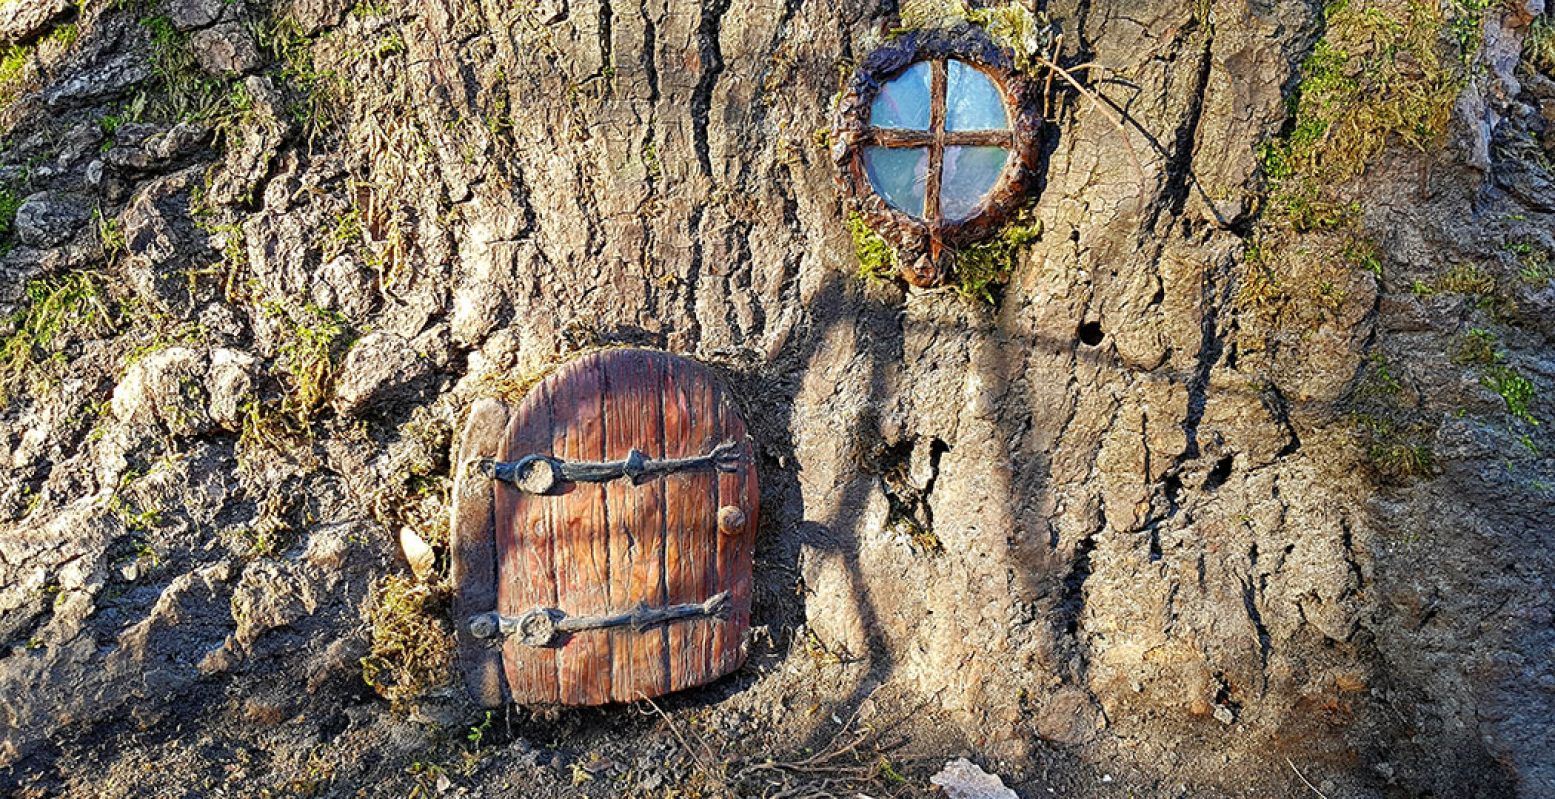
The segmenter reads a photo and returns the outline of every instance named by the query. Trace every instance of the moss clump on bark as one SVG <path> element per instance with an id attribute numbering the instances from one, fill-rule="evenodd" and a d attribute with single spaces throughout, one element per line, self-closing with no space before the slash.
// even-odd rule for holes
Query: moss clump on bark
<path id="1" fill-rule="evenodd" d="M 1549 16 L 1540 16 L 1533 21 L 1524 40 L 1522 51 L 1522 61 L 1530 67 L 1547 75 L 1555 75 L 1555 23 Z"/>
<path id="2" fill-rule="evenodd" d="M 1041 222 L 1023 214 L 991 239 L 971 245 L 956 252 L 948 283 L 964 296 L 992 303 L 995 299 L 994 289 L 1008 281 L 1018 262 L 1019 255 L 1026 247 L 1040 238 L 1043 228 Z"/>
<path id="3" fill-rule="evenodd" d="M 0 256 L 11 248 L 11 236 L 15 221 L 16 214 L 21 204 L 22 199 L 14 188 L 7 186 L 0 186 Z"/>
<path id="4" fill-rule="evenodd" d="M 37 79 L 39 62 L 53 61 L 79 39 L 79 28 L 74 24 L 66 24 L 58 27 L 33 44 L 13 44 L 0 51 L 0 112 L 16 101 L 31 81 Z"/>
<path id="5" fill-rule="evenodd" d="M 870 227 L 860 214 L 852 213 L 847 217 L 847 225 L 853 242 L 855 255 L 859 266 L 858 274 L 861 279 L 872 282 L 888 281 L 896 277 L 899 272 L 897 257 L 892 247 L 877 233 Z"/>
<path id="6" fill-rule="evenodd" d="M 65 359 L 64 347 L 74 337 L 106 334 L 114 328 L 114 311 L 98 276 L 90 272 L 73 272 L 54 277 L 32 279 L 26 286 L 24 307 L 14 313 L 8 323 L 13 332 L 0 341 L 0 406 L 9 402 L 11 392 L 24 384 L 35 389 L 53 376 L 47 367 L 51 364 L 62 364 Z"/>
<path id="7" fill-rule="evenodd" d="M 337 362 L 354 338 L 345 319 L 339 313 L 310 304 L 294 310 L 276 301 L 264 305 L 265 313 L 279 320 L 286 335 L 279 349 L 279 368 L 289 380 L 289 393 L 283 405 L 283 410 L 305 424 L 331 395 Z"/>
<path id="8" fill-rule="evenodd" d="M 373 587 L 367 612 L 371 639 L 369 653 L 361 659 L 363 680 L 380 695 L 397 704 L 449 683 L 452 679 L 451 660 L 454 639 L 442 620 L 445 615 L 446 596 L 443 590 L 417 582 L 409 576 L 396 574 L 383 576 Z"/>
<path id="9" fill-rule="evenodd" d="M 1465 66 L 1475 54 L 1472 39 L 1459 31 L 1477 27 L 1484 14 L 1483 0 L 1452 0 L 1444 6 L 1435 2 L 1372 3 L 1338 0 L 1325 6 L 1326 31 L 1301 67 L 1302 80 L 1293 103 L 1294 124 L 1288 136 L 1265 145 L 1261 154 L 1263 170 L 1270 183 L 1270 209 L 1299 230 L 1342 227 L 1353 218 L 1353 208 L 1335 198 L 1333 188 L 1361 174 L 1369 162 L 1391 144 L 1400 143 L 1423 150 L 1441 141 L 1451 117 L 1452 107 L 1468 76 Z"/>
<path id="10" fill-rule="evenodd" d="M 1043 228 L 1040 221 L 1023 214 L 990 239 L 965 246 L 953 252 L 946 284 L 965 297 L 993 303 L 996 298 L 995 289 L 1007 281 L 1017 265 L 1020 253 L 1030 244 L 1040 238 Z M 895 279 L 900 274 L 899 257 L 892 246 L 869 226 L 859 214 L 849 214 L 847 223 L 858 265 L 858 277 L 868 282 L 883 282 Z"/>
<path id="11" fill-rule="evenodd" d="M 1378 476 L 1387 482 L 1406 482 L 1431 475 L 1436 470 L 1436 459 L 1432 445 L 1436 428 L 1420 417 L 1403 384 L 1394 373 L 1392 365 L 1380 355 L 1373 355 L 1353 399 L 1355 409 L 1351 411 L 1350 418 L 1367 461 Z"/>

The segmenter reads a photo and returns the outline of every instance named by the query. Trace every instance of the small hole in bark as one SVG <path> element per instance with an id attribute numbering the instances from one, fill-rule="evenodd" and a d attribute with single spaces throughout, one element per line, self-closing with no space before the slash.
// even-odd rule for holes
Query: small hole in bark
<path id="1" fill-rule="evenodd" d="M 1078 334 L 1080 341 L 1087 346 L 1096 346 L 1100 344 L 1103 339 L 1104 335 L 1101 325 L 1097 322 L 1085 322 L 1079 327 Z"/>
<path id="2" fill-rule="evenodd" d="M 1203 486 L 1205 491 L 1215 491 L 1227 481 L 1231 473 L 1233 465 L 1233 456 L 1227 455 L 1218 460 L 1216 464 L 1207 477 Z"/>

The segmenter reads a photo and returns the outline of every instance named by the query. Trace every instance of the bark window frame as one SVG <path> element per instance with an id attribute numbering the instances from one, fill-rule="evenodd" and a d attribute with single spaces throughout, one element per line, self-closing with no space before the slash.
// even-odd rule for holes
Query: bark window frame
<path id="1" fill-rule="evenodd" d="M 950 30 L 918 30 L 906 32 L 870 53 L 856 70 L 840 98 L 833 127 L 833 156 L 841 189 L 851 209 L 898 251 L 903 278 L 917 286 L 935 286 L 943 280 L 955 249 L 995 236 L 1030 199 L 1037 184 L 1043 124 L 1035 83 L 1014 68 L 1013 57 L 975 26 L 965 26 Z M 943 220 L 938 197 L 946 147 L 989 144 L 1008 148 L 1010 153 L 998 178 L 971 213 L 959 220 Z M 878 192 L 866 173 L 864 153 L 869 146 L 929 147 L 929 159 L 923 216 L 913 216 L 890 205 Z M 958 60 L 987 76 L 1003 100 L 1008 121 L 1006 131 L 945 131 L 947 61 Z M 931 62 L 930 123 L 927 131 L 873 127 L 870 118 L 872 106 L 882 87 L 917 62 Z"/>

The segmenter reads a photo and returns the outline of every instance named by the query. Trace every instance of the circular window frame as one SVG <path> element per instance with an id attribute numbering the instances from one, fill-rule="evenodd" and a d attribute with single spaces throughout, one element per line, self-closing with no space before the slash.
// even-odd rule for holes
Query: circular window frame
<path id="1" fill-rule="evenodd" d="M 871 52 L 856 70 L 838 102 L 833 128 L 833 159 L 842 193 L 868 226 L 897 249 L 903 278 L 917 286 L 933 286 L 943 281 L 950 251 L 995 236 L 1028 201 L 1031 190 L 1037 186 L 1039 153 L 1045 123 L 1037 103 L 1036 83 L 1015 69 L 1012 56 L 978 28 L 967 26 L 951 30 L 919 30 L 907 32 Z M 888 204 L 869 180 L 864 163 L 864 149 L 887 138 L 900 139 L 900 132 L 879 136 L 870 122 L 871 108 L 882 87 L 916 62 L 943 63 L 953 58 L 983 72 L 1000 94 L 1007 111 L 1010 155 L 998 178 L 969 216 L 955 221 L 939 219 L 938 192 L 926 186 L 924 217 L 913 216 Z M 946 140 L 954 135 L 944 130 L 942 108 L 936 116 L 931 91 L 931 124 L 925 133 L 930 140 L 930 185 L 937 189 L 944 149 L 955 144 Z M 942 87 L 937 92 L 943 105 Z M 934 70 L 943 76 L 944 67 Z"/>

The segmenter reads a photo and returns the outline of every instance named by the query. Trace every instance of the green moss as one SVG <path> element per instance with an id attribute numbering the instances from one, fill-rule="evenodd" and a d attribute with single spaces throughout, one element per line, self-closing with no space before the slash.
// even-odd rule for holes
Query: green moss
<path id="1" fill-rule="evenodd" d="M 260 43 L 280 66 L 280 76 L 303 95 L 289 103 L 288 110 L 293 120 L 304 127 L 310 136 L 339 120 L 348 103 L 343 101 L 348 97 L 344 80 L 338 72 L 320 68 L 314 54 L 314 40 L 305 35 L 296 20 L 283 17 L 274 20 L 260 31 Z"/>
<path id="2" fill-rule="evenodd" d="M 338 359 L 354 338 L 344 317 L 336 312 L 310 304 L 294 309 L 277 302 L 269 302 L 264 305 L 264 312 L 281 323 L 284 338 L 279 348 L 277 366 L 288 383 L 288 395 L 281 410 L 306 424 L 330 397 Z"/>
<path id="3" fill-rule="evenodd" d="M 655 182 L 661 178 L 663 173 L 663 167 L 658 155 L 656 144 L 651 140 L 645 140 L 642 149 L 642 157 L 647 177 L 650 182 Z"/>
<path id="4" fill-rule="evenodd" d="M 1293 126 L 1288 136 L 1261 147 L 1262 171 L 1271 183 L 1270 205 L 1298 229 L 1321 229 L 1344 226 L 1355 211 L 1335 198 L 1335 188 L 1361 173 L 1370 161 L 1395 142 L 1423 150 L 1437 144 L 1445 133 L 1454 102 L 1465 81 L 1476 37 L 1467 34 L 1483 20 L 1485 0 L 1451 0 L 1446 8 L 1434 2 L 1370 3 L 1334 0 L 1325 5 L 1325 34 L 1301 66 L 1301 82 L 1293 103 Z M 1444 34 L 1457 41 L 1456 49 L 1443 44 Z"/>
<path id="5" fill-rule="evenodd" d="M 1356 397 L 1360 400 L 1392 405 L 1399 404 L 1399 398 L 1404 394 L 1404 386 L 1394 374 L 1391 365 L 1386 358 L 1379 353 L 1373 353 L 1367 360 L 1365 373 L 1356 390 Z"/>
<path id="6" fill-rule="evenodd" d="M 1476 297 L 1496 297 L 1498 285 L 1495 277 L 1486 270 L 1476 265 L 1464 263 L 1453 266 L 1447 272 L 1428 282 L 1417 281 L 1410 290 L 1418 297 L 1426 298 L 1442 294 L 1458 294 Z"/>
<path id="7" fill-rule="evenodd" d="M 1352 266 L 1360 268 L 1372 274 L 1380 280 L 1383 276 L 1383 265 L 1375 244 L 1365 239 L 1354 239 L 1346 243 L 1343 253 L 1346 262 Z"/>
<path id="8" fill-rule="evenodd" d="M 1390 418 L 1356 413 L 1352 419 L 1363 441 L 1367 460 L 1378 474 L 1388 480 L 1403 481 L 1429 476 L 1435 471 L 1435 456 L 1429 440 L 1431 430 L 1423 425 L 1402 424 Z"/>
<path id="9" fill-rule="evenodd" d="M 1547 75 L 1555 76 L 1555 21 L 1547 15 L 1536 18 L 1530 27 L 1523 42 L 1522 53 L 1522 62 L 1531 68 Z"/>
<path id="10" fill-rule="evenodd" d="M 1020 253 L 1032 243 L 1040 239 L 1042 232 L 1041 222 L 1024 215 L 1007 226 L 996 236 L 989 240 L 972 245 L 956 252 L 948 282 L 964 296 L 991 302 L 995 299 L 993 288 L 1006 283 L 1017 264 Z"/>
<path id="11" fill-rule="evenodd" d="M 382 0 L 361 0 L 351 10 L 351 16 L 361 19 L 384 16 L 388 15 L 392 10 L 389 3 Z"/>
<path id="12" fill-rule="evenodd" d="M 1393 366 L 1383 355 L 1375 353 L 1367 359 L 1365 370 L 1352 398 L 1349 417 L 1362 453 L 1376 475 L 1387 482 L 1405 482 L 1430 475 L 1435 471 L 1435 457 L 1432 445 L 1435 433 L 1435 426 L 1419 412 Z"/>
<path id="13" fill-rule="evenodd" d="M 1498 341 L 1494 334 L 1482 328 L 1472 328 L 1457 343 L 1451 355 L 1452 362 L 1462 365 L 1471 365 L 1488 366 L 1496 363 L 1502 358 L 1497 350 Z"/>
<path id="14" fill-rule="evenodd" d="M 142 17 L 138 22 L 149 34 L 152 46 L 152 73 L 161 91 L 152 104 L 151 110 L 154 116 L 175 120 L 221 121 L 236 114 L 232 104 L 236 80 L 211 76 L 199 66 L 190 48 L 188 36 L 175 28 L 167 16 Z"/>
<path id="15" fill-rule="evenodd" d="M 934 531 L 924 526 L 911 514 L 894 510 L 886 523 L 886 531 L 905 539 L 914 552 L 921 555 L 935 555 L 943 553 L 944 549 L 943 543 Z"/>
<path id="16" fill-rule="evenodd" d="M 867 281 L 878 282 L 894 279 L 900 272 L 896 254 L 891 246 L 867 224 L 861 215 L 852 212 L 847 219 L 847 225 L 853 241 L 855 254 L 859 265 L 859 277 Z"/>
<path id="17" fill-rule="evenodd" d="M 0 404 L 9 402 L 12 391 L 25 384 L 35 387 L 48 381 L 54 376 L 50 365 L 62 366 L 65 360 L 64 347 L 72 337 L 108 333 L 114 326 L 112 307 L 99 277 L 91 272 L 71 272 L 55 277 L 38 278 L 27 282 L 24 305 L 9 321 L 13 331 L 0 342 Z"/>
<path id="18" fill-rule="evenodd" d="M 953 252 L 946 284 L 965 296 L 990 302 L 995 302 L 995 288 L 1006 282 L 1017 264 L 1020 253 L 1042 235 L 1042 224 L 1028 215 L 1022 215 L 991 239 L 968 246 Z M 895 279 L 900 273 L 900 261 L 895 249 L 868 225 L 860 214 L 849 214 L 847 222 L 859 268 L 859 277 L 869 282 L 881 282 Z"/>
<path id="19" fill-rule="evenodd" d="M 138 534 L 146 533 L 154 530 L 161 525 L 161 509 L 154 505 L 142 506 L 139 502 L 126 497 L 126 492 L 132 482 L 141 475 L 133 471 L 125 473 L 109 500 L 108 507 L 110 513 L 122 523 L 126 531 Z M 137 552 L 143 554 L 140 547 L 145 546 L 142 538 L 137 537 Z"/>
<path id="20" fill-rule="evenodd" d="M 66 24 L 56 28 L 37 42 L 26 45 L 14 44 L 0 51 L 0 111 L 18 98 L 36 71 L 33 67 L 40 57 L 46 58 L 59 53 L 73 45 L 79 39 L 79 28 L 74 24 Z"/>
<path id="21" fill-rule="evenodd" d="M 24 79 L 32 49 L 12 44 L 0 57 L 0 107 L 7 105 L 14 100 Z"/>
<path id="22" fill-rule="evenodd" d="M 387 575 L 379 580 L 372 590 L 368 613 L 370 640 L 369 653 L 361 659 L 363 681 L 378 693 L 396 703 L 412 699 L 429 690 L 447 684 L 451 679 L 452 637 L 443 619 L 446 614 L 446 597 L 442 591 L 420 583 L 405 575 Z"/>
<path id="23" fill-rule="evenodd" d="M 1032 12 L 1024 4 L 1016 2 L 1008 3 L 965 11 L 965 18 L 970 22 L 983 28 L 994 40 L 1014 53 L 1016 70 L 1035 74 L 1041 67 L 1040 59 L 1050 47 L 1056 29 L 1046 15 Z"/>
<path id="24" fill-rule="evenodd" d="M 1524 283 L 1541 288 L 1548 285 L 1555 276 L 1555 265 L 1551 264 L 1549 254 L 1539 247 L 1529 242 L 1517 242 L 1507 246 L 1507 251 L 1514 256 L 1518 270 L 1518 276 Z"/>
<path id="25" fill-rule="evenodd" d="M 1539 424 L 1539 420 L 1532 415 L 1530 405 L 1536 394 L 1536 389 L 1533 383 L 1514 367 L 1503 363 L 1497 363 L 1487 368 L 1481 379 L 1481 384 L 1498 395 L 1503 399 L 1507 412 L 1513 417 L 1533 425 Z"/>
<path id="26" fill-rule="evenodd" d="M 1533 425 L 1539 424 L 1530 407 L 1537 394 L 1536 386 L 1515 367 L 1507 363 L 1505 354 L 1499 347 L 1499 341 L 1495 334 L 1485 328 L 1471 328 L 1456 344 L 1450 354 L 1453 363 L 1480 367 L 1480 384 L 1502 398 L 1507 412 L 1512 418 Z"/>
<path id="27" fill-rule="evenodd" d="M 8 248 L 15 221 L 16 214 L 22 202 L 22 198 L 17 190 L 9 186 L 0 185 L 0 255 Z"/>

